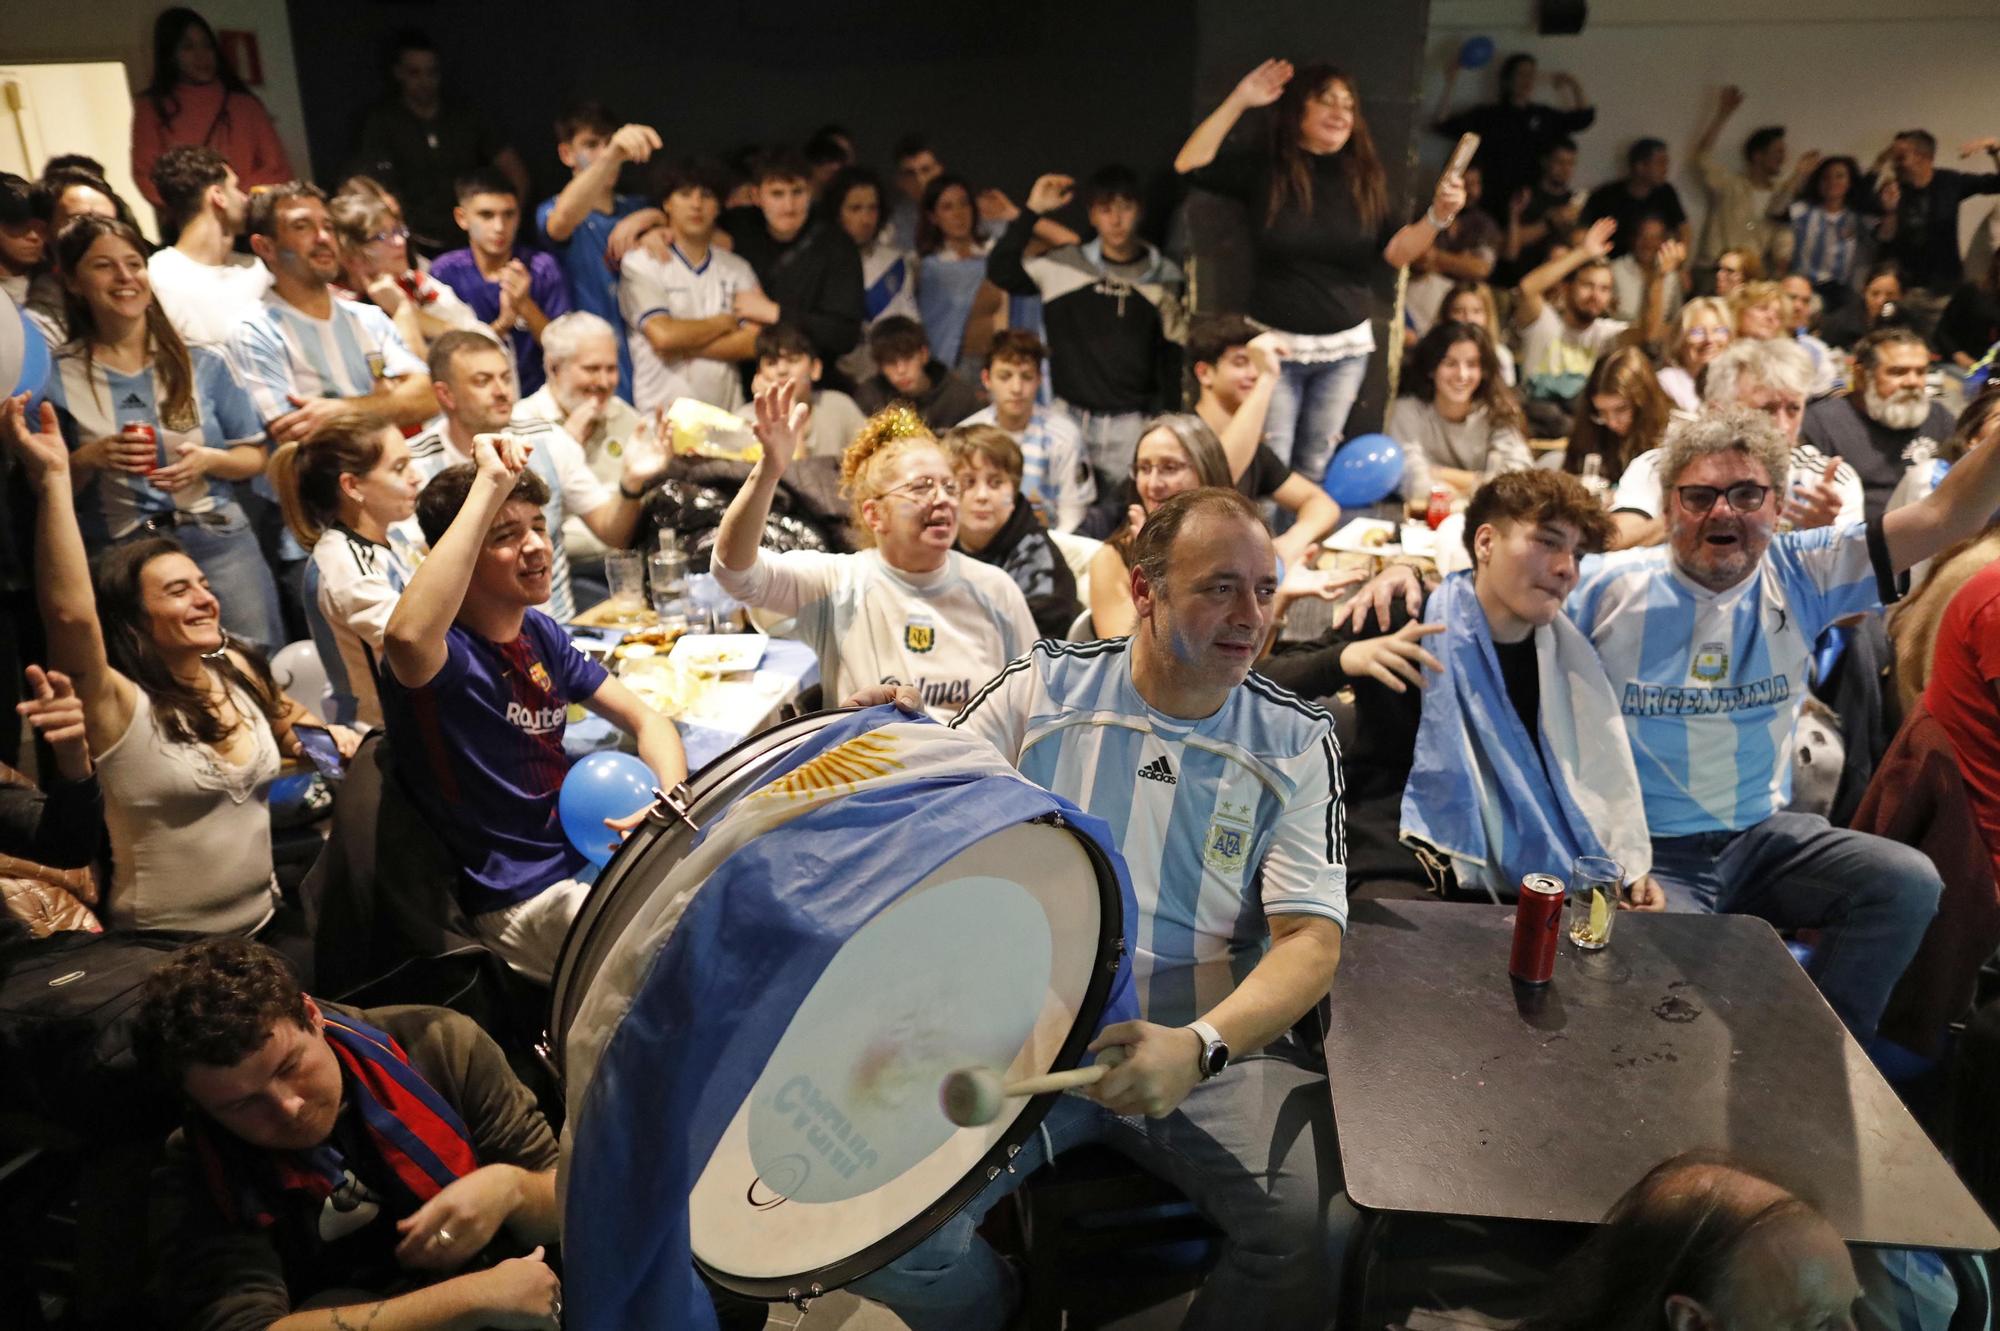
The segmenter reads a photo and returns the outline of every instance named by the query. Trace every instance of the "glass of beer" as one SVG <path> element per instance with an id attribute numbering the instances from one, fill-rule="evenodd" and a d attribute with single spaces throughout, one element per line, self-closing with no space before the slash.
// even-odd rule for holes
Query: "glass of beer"
<path id="1" fill-rule="evenodd" d="M 1575 861 L 1570 878 L 1568 893 L 1573 912 L 1568 938 L 1579 949 L 1592 951 L 1604 948 L 1609 942 L 1618 907 L 1623 878 L 1621 866 L 1609 858 L 1585 856 Z"/>

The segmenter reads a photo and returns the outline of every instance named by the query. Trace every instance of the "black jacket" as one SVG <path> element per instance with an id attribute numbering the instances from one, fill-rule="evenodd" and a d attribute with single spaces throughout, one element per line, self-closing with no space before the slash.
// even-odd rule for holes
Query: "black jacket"
<path id="1" fill-rule="evenodd" d="M 959 547 L 965 554 L 1005 571 L 1022 590 L 1040 634 L 1047 638 L 1064 639 L 1081 608 L 1072 570 L 1023 495 L 1017 491 L 1012 515 L 985 548 L 976 552 Z"/>
<path id="2" fill-rule="evenodd" d="M 809 223 L 795 238 L 782 243 L 772 238 L 759 208 L 730 208 L 720 221 L 735 243 L 735 252 L 752 265 L 765 294 L 779 305 L 784 322 L 803 329 L 818 355 L 827 365 L 859 345 L 865 314 L 861 263 L 857 249 L 837 227 Z"/>
<path id="3" fill-rule="evenodd" d="M 47 793 L 30 786 L 0 785 L 0 853 L 54 868 L 76 868 L 91 865 L 97 857 L 103 834 L 102 792 L 94 775 L 77 782 L 53 780 Z"/>
<path id="4" fill-rule="evenodd" d="M 985 405 L 982 393 L 935 358 L 924 369 L 931 387 L 917 396 L 899 393 L 880 372 L 858 385 L 853 397 L 862 411 L 871 416 L 897 401 L 906 401 L 914 406 L 933 430 L 940 431 L 953 427 Z"/>

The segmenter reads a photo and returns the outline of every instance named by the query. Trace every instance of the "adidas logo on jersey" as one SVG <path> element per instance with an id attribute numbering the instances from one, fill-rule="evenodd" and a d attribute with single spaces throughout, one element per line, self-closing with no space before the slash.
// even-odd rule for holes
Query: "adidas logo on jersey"
<path id="1" fill-rule="evenodd" d="M 1137 777 L 1160 782 L 1170 785 L 1176 785 L 1178 779 L 1164 754 L 1137 770 Z"/>
<path id="2" fill-rule="evenodd" d="M 144 399 L 135 392 L 129 392 L 119 403 L 119 409 L 142 408 L 146 405 Z"/>

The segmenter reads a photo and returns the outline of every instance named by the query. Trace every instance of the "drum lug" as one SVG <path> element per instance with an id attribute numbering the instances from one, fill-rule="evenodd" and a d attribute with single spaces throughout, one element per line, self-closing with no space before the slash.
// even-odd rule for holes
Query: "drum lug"
<path id="1" fill-rule="evenodd" d="M 654 790 L 655 802 L 649 814 L 662 824 L 670 826 L 675 817 L 691 830 L 698 833 L 702 830 L 691 818 L 688 811 L 692 801 L 692 796 L 686 782 L 678 783 L 669 791 Z M 663 816 L 662 810 L 671 811 L 672 817 Z"/>
<path id="2" fill-rule="evenodd" d="M 1000 1165 L 989 1166 L 986 1172 L 986 1177 L 989 1182 L 997 1178 L 1002 1171 Z"/>
<path id="3" fill-rule="evenodd" d="M 787 1301 L 794 1305 L 801 1313 L 807 1312 L 812 1302 L 824 1295 L 824 1287 L 815 1281 L 804 1294 L 795 1287 L 788 1290 L 786 1296 Z"/>

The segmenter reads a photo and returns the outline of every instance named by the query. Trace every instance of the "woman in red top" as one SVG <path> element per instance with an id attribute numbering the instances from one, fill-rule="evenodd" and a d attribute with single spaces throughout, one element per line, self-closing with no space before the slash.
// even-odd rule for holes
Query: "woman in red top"
<path id="1" fill-rule="evenodd" d="M 164 10 L 155 22 L 153 81 L 134 104 L 132 173 L 142 193 L 157 207 L 163 202 L 151 179 L 153 165 L 164 150 L 184 143 L 214 147 L 229 163 L 244 189 L 292 180 L 293 171 L 266 108 L 221 57 L 213 31 L 207 21 L 192 9 L 177 7 Z"/>

